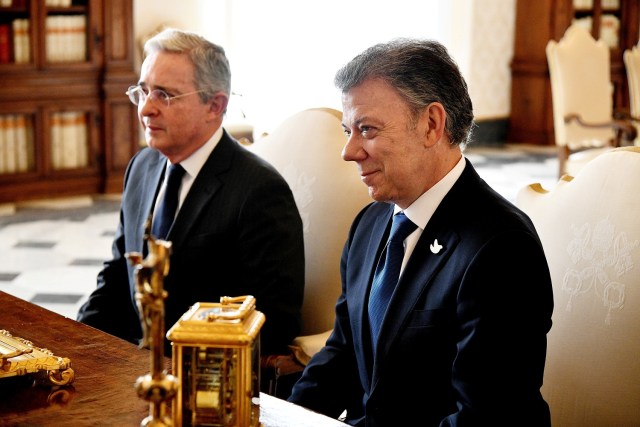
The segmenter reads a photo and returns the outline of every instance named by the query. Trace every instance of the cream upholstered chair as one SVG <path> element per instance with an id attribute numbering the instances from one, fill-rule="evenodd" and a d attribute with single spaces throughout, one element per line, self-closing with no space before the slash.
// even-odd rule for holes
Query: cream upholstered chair
<path id="1" fill-rule="evenodd" d="M 574 24 L 567 29 L 562 39 L 558 42 L 550 40 L 545 48 L 550 73 L 555 141 L 558 149 L 559 177 L 565 173 L 574 174 L 589 160 L 613 147 L 622 145 L 622 140 L 631 141 L 635 139 L 636 130 L 628 120 L 615 120 L 613 105 L 613 86 L 610 75 L 610 49 L 603 41 L 596 41 L 584 27 Z"/>
<path id="2" fill-rule="evenodd" d="M 640 134 L 640 44 L 630 49 L 625 50 L 623 57 L 626 70 L 630 101 L 630 113 L 634 121 L 636 128 Z M 640 136 L 638 136 L 633 144 L 640 147 Z"/>
<path id="3" fill-rule="evenodd" d="M 269 161 L 282 174 L 292 189 L 303 223 L 305 255 L 305 289 L 302 316 L 303 325 L 302 334 L 292 344 L 295 365 L 287 364 L 288 358 L 273 359 L 278 390 L 272 390 L 275 395 L 286 395 L 289 384 L 284 385 L 278 378 L 290 372 L 300 371 L 309 359 L 325 342 L 333 326 L 335 318 L 335 304 L 341 291 L 340 258 L 350 225 L 357 214 L 371 200 L 366 187 L 361 181 L 355 163 L 342 160 L 341 151 L 346 141 L 341 125 L 342 112 L 327 108 L 314 108 L 302 111 L 290 117 L 271 133 L 259 139 L 247 148 Z"/>
<path id="4" fill-rule="evenodd" d="M 516 203 L 530 216 L 540 236 L 551 272 L 555 304 L 552 327 L 549 334 L 546 366 L 542 391 L 551 408 L 552 426 L 561 427 L 640 426 L 640 219 L 640 147 L 623 147 L 611 150 L 587 163 L 574 178 L 565 175 L 553 190 L 547 192 L 538 184 L 527 186 L 519 192 Z"/>

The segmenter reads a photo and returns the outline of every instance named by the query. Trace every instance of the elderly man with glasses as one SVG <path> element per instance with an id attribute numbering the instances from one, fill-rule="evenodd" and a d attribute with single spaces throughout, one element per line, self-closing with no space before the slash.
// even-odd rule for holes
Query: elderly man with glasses
<path id="1" fill-rule="evenodd" d="M 97 278 L 97 287 L 77 313 L 79 321 L 135 343 L 143 337 L 135 295 L 134 269 L 124 255 L 128 252 L 144 252 L 144 237 L 147 221 L 151 218 L 151 235 L 172 242 L 170 270 L 163 283 L 169 297 L 165 300 L 165 323 L 169 328 L 197 301 L 217 302 L 223 296 L 254 295 L 258 309 L 266 315 L 266 322 L 261 331 L 261 355 L 286 353 L 288 345 L 300 330 L 300 315 L 304 283 L 304 251 L 301 219 L 289 186 L 273 167 L 244 148 L 223 129 L 222 124 L 230 94 L 230 70 L 224 49 L 193 33 L 168 28 L 145 43 L 145 56 L 138 84 L 129 88 L 127 94 L 137 110 L 148 146 L 139 151 L 131 160 L 126 172 L 119 221 L 112 247 L 112 259 L 106 261 Z M 174 168 L 183 173 L 176 181 L 175 212 L 165 213 L 164 194 L 169 192 L 165 177 Z"/>

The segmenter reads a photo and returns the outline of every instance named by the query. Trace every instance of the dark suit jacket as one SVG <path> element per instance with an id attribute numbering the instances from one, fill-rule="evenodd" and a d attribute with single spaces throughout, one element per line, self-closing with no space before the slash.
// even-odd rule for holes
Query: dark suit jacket
<path id="1" fill-rule="evenodd" d="M 343 287 L 336 306 L 335 328 L 325 347 L 313 357 L 292 392 L 291 401 L 334 417 L 347 408 L 348 423 L 369 426 L 546 426 L 550 424 L 548 406 L 540 395 L 546 352 L 546 334 L 550 330 L 553 301 L 550 275 L 543 250 L 533 225 L 527 216 L 491 189 L 468 162 L 462 175 L 445 197 L 426 226 L 401 277 L 382 325 L 375 360 L 372 355 L 366 306 L 375 263 L 388 236 L 393 205 L 376 202 L 364 208 L 355 219 L 343 252 L 341 264 Z M 443 247 L 436 255 L 429 248 L 436 238 Z"/>
<path id="2" fill-rule="evenodd" d="M 169 273 L 163 284 L 169 295 L 165 302 L 165 323 L 167 330 L 196 302 L 219 302 L 220 296 L 254 295 L 257 309 L 265 314 L 267 320 L 261 331 L 262 354 L 283 353 L 300 330 L 300 315 L 304 286 L 304 251 L 301 219 L 291 191 L 286 182 L 272 166 L 241 146 L 225 132 L 221 140 L 201 169 L 180 209 L 166 240 L 173 242 Z M 145 148 L 135 155 L 127 168 L 119 222 L 112 248 L 113 259 L 105 263 L 98 277 L 97 288 L 80 310 L 77 320 L 136 343 L 141 337 L 141 328 L 136 306 L 134 272 L 124 254 L 128 252 L 143 252 L 143 238 L 146 221 L 152 211 L 167 159 L 156 150 Z"/>

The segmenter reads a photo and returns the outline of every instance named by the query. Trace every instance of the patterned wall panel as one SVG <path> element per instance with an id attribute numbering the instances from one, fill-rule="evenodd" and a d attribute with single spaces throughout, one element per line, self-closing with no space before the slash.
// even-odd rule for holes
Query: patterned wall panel
<path id="1" fill-rule="evenodd" d="M 513 54 L 515 15 L 515 0 L 482 0 L 473 2 L 473 15 L 471 21 L 472 25 L 469 55 L 468 85 L 474 105 L 476 120 L 503 118 L 508 117 L 510 110 L 510 90 L 511 86 L 510 65 Z"/>

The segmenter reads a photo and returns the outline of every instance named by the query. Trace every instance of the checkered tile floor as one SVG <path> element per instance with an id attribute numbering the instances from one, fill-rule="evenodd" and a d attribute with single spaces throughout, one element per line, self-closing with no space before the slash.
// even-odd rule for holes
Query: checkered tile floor
<path id="1" fill-rule="evenodd" d="M 0 206 L 0 290 L 24 299 L 71 318 L 75 318 L 78 309 L 96 285 L 96 275 L 100 269 L 103 261 L 110 257 L 111 242 L 118 219 L 119 200 L 115 198 L 95 197 L 69 199 Z M 469 149 L 466 154 L 485 180 L 508 199 L 514 201 L 518 190 L 531 183 L 538 182 L 551 189 L 557 180 L 557 162 L 554 151 L 546 148 L 507 145 L 501 148 L 482 147 Z M 0 329 L 2 321 L 2 313 L 0 309 Z"/>
<path id="2" fill-rule="evenodd" d="M 88 198 L 74 198 L 35 204 L 20 205 L 14 214 L 0 216 L 0 290 L 35 303 L 65 316 L 74 318 L 79 307 L 96 285 L 96 275 L 104 262 L 110 255 L 111 242 L 117 222 L 119 201 Z"/>

